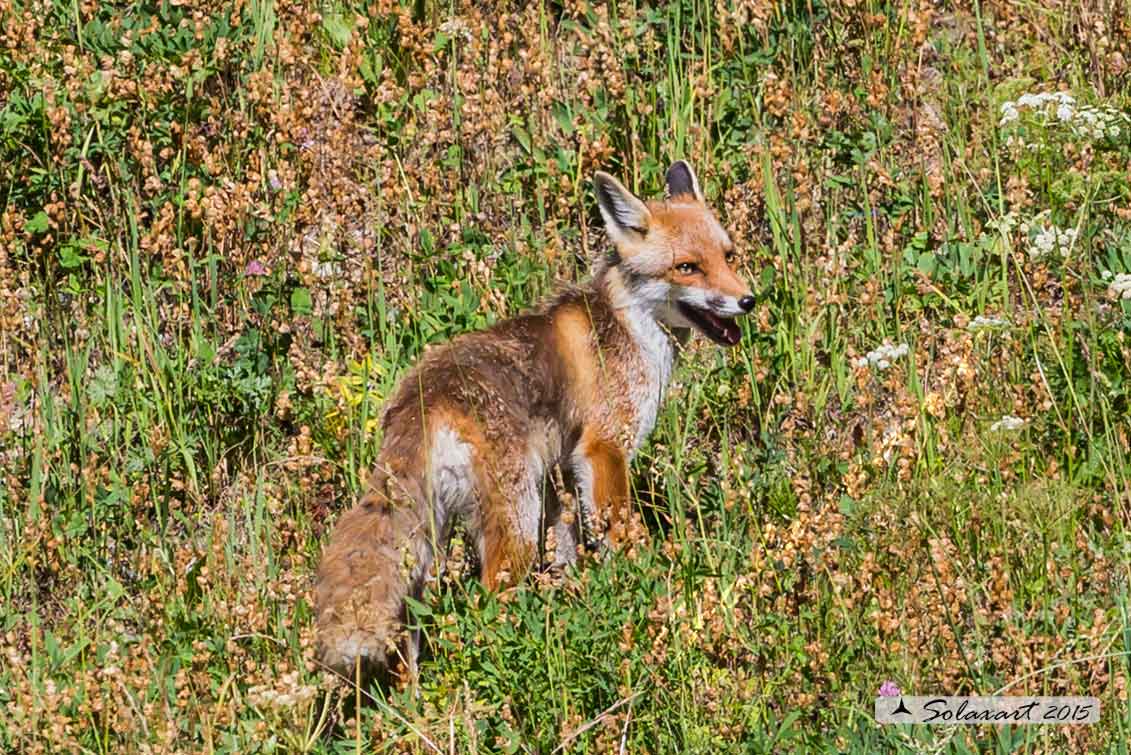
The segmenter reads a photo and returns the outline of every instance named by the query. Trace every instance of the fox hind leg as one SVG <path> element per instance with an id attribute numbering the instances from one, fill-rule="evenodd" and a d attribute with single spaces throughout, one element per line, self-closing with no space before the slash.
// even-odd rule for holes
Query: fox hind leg
<path id="1" fill-rule="evenodd" d="M 479 492 L 482 496 L 480 546 L 481 579 L 488 589 L 495 590 L 522 579 L 537 560 L 541 533 L 544 524 L 543 491 L 545 480 L 545 467 L 540 454 L 529 453 L 518 468 L 494 469 L 488 478 L 497 483 Z"/>

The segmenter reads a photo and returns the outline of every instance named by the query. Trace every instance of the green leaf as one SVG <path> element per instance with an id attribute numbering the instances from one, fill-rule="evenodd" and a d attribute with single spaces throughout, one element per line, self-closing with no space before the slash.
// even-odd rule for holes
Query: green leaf
<path id="1" fill-rule="evenodd" d="M 74 243 L 63 244 L 59 249 L 60 266 L 65 269 L 74 269 L 80 267 L 89 259 L 80 253 L 80 248 Z"/>
<path id="2" fill-rule="evenodd" d="M 572 120 L 572 116 L 568 108 L 560 103 L 556 103 L 553 107 L 552 111 L 555 119 L 566 136 L 572 136 L 574 132 Z"/>
<path id="3" fill-rule="evenodd" d="M 929 276 L 933 276 L 937 268 L 937 260 L 933 252 L 925 251 L 919 254 L 917 262 L 917 269 Z"/>
<path id="4" fill-rule="evenodd" d="M 520 126 L 516 125 L 512 128 L 512 132 L 516 139 L 528 154 L 532 153 L 531 138 L 528 132 Z"/>
<path id="5" fill-rule="evenodd" d="M 25 232 L 32 233 L 43 233 L 47 231 L 49 227 L 49 219 L 46 213 L 42 210 L 25 223 Z"/>
<path id="6" fill-rule="evenodd" d="M 299 287 L 294 290 L 291 295 L 291 308 L 294 313 L 302 315 L 310 314 L 313 306 L 312 298 L 309 290 L 304 287 Z"/>
<path id="7" fill-rule="evenodd" d="M 110 365 L 101 365 L 94 372 L 87 389 L 90 400 L 96 406 L 103 404 L 111 400 L 116 396 L 118 389 L 118 380 L 116 372 Z"/>
<path id="8" fill-rule="evenodd" d="M 326 14 L 323 18 L 323 27 L 330 39 L 339 47 L 345 47 L 349 42 L 352 35 L 352 29 L 353 25 L 351 21 L 347 21 L 341 14 L 334 12 Z"/>
<path id="9" fill-rule="evenodd" d="M 364 80 L 371 85 L 377 85 L 380 81 L 380 75 L 384 66 L 383 59 L 380 53 L 367 53 L 363 54 L 359 70 Z"/>
<path id="10" fill-rule="evenodd" d="M 101 601 L 103 605 L 111 605 L 127 594 L 126 590 L 115 578 L 109 577 L 104 587 L 103 600 Z"/>
<path id="11" fill-rule="evenodd" d="M 432 611 L 429 606 L 409 596 L 405 596 L 405 601 L 414 616 L 421 617 L 427 617 L 432 615 Z"/>
<path id="12" fill-rule="evenodd" d="M 103 238 L 98 238 L 94 236 L 81 237 L 62 245 L 59 249 L 59 262 L 64 270 L 70 270 L 81 267 L 89 258 L 83 253 L 84 251 L 103 252 L 110 248 L 110 243 Z"/>

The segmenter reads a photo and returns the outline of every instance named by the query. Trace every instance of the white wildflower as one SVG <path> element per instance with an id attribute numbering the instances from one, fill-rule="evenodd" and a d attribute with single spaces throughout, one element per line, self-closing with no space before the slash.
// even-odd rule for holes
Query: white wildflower
<path id="1" fill-rule="evenodd" d="M 1074 98 L 1067 92 L 1056 92 L 1026 93 L 1021 95 L 1016 102 L 1008 102 L 1003 105 L 1003 109 L 1007 105 L 1017 108 L 1029 108 L 1034 109 L 1043 108 L 1048 105 L 1071 108 L 1076 103 Z"/>
<path id="2" fill-rule="evenodd" d="M 1067 258 L 1077 238 L 1077 231 L 1073 228 L 1063 229 L 1051 224 L 1040 227 L 1033 239 L 1029 251 L 1030 258 L 1036 259 L 1048 256 L 1054 253 L 1058 254 L 1063 258 Z"/>
<path id="3" fill-rule="evenodd" d="M 250 703 L 256 707 L 268 707 L 272 705 L 277 697 L 277 693 L 271 689 L 261 685 L 254 685 L 248 691 L 248 698 Z"/>
<path id="4" fill-rule="evenodd" d="M 317 691 L 315 686 L 300 684 L 297 671 L 283 676 L 279 683 L 286 688 L 280 691 L 264 685 L 254 685 L 248 691 L 248 698 L 252 705 L 259 708 L 272 708 L 277 709 L 290 708 L 300 704 L 306 704 L 314 697 Z"/>
<path id="5" fill-rule="evenodd" d="M 1124 126 L 1131 124 L 1131 118 L 1116 108 L 1105 107 L 1077 106 L 1075 98 L 1065 92 L 1024 93 L 1015 101 L 1006 101 L 1001 106 L 1002 117 L 999 122 L 999 128 L 1019 120 L 1023 109 L 1033 113 L 1043 126 L 1061 125 L 1071 130 L 1074 135 L 1093 141 L 1119 138 Z M 1041 144 L 1034 143 L 1026 145 L 1034 151 L 1040 148 Z"/>
<path id="6" fill-rule="evenodd" d="M 999 128 L 1019 119 L 1019 111 L 1013 102 L 1007 102 L 1002 105 L 1002 116 L 999 122 Z"/>
<path id="7" fill-rule="evenodd" d="M 991 231 L 1007 236 L 1018 226 L 1019 218 L 1015 212 L 1011 211 L 1001 217 L 987 221 L 986 226 Z"/>
<path id="8" fill-rule="evenodd" d="M 994 422 L 990 427 L 990 432 L 1011 431 L 1019 430 L 1025 426 L 1026 422 L 1024 419 L 1011 415 L 1003 415 L 1000 420 Z"/>
<path id="9" fill-rule="evenodd" d="M 1114 276 L 1109 285 L 1108 290 L 1109 295 L 1118 299 L 1131 300 L 1131 274 L 1123 273 L 1119 273 Z"/>
<path id="10" fill-rule="evenodd" d="M 454 17 L 442 23 L 439 27 L 439 31 L 451 38 L 459 37 L 467 41 L 471 41 L 472 37 L 472 32 L 466 21 L 458 17 Z"/>
<path id="11" fill-rule="evenodd" d="M 1010 324 L 1009 320 L 998 316 L 988 316 L 978 315 L 967 325 L 967 329 L 971 331 L 977 331 L 987 329 L 991 329 L 1009 326 Z"/>
<path id="12" fill-rule="evenodd" d="M 1129 123 L 1127 115 L 1116 109 L 1105 107 L 1089 107 L 1080 109 L 1071 124 L 1074 132 L 1094 141 L 1102 141 L 1105 137 L 1115 139 L 1122 133 L 1120 125 Z"/>
<path id="13" fill-rule="evenodd" d="M 341 266 L 335 262 L 331 261 L 320 260 L 314 262 L 311 267 L 311 272 L 317 277 L 323 280 L 338 277 L 341 272 Z"/>
<path id="14" fill-rule="evenodd" d="M 881 345 L 864 356 L 855 360 L 854 365 L 862 368 L 871 365 L 880 370 L 887 370 L 893 361 L 908 354 L 910 349 L 905 342 L 895 346 L 886 341 Z"/>

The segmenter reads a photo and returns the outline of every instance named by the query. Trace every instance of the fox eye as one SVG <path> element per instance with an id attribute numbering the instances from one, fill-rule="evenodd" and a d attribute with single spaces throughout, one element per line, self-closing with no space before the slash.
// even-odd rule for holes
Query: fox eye
<path id="1" fill-rule="evenodd" d="M 734 263 L 737 257 L 735 250 L 728 250 L 724 255 L 725 260 L 728 265 Z"/>
<path id="2" fill-rule="evenodd" d="M 687 275 L 693 274 L 699 270 L 698 266 L 693 263 L 687 262 L 676 265 L 676 269 L 680 274 Z"/>

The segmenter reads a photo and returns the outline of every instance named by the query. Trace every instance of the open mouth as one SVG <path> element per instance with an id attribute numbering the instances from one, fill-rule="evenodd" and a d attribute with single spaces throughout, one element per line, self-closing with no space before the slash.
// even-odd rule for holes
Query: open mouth
<path id="1" fill-rule="evenodd" d="M 732 318 L 718 316 L 706 310 L 694 307 L 681 301 L 677 303 L 681 313 L 701 332 L 716 343 L 727 346 L 734 346 L 739 343 L 741 336 L 741 331 L 736 321 Z"/>

